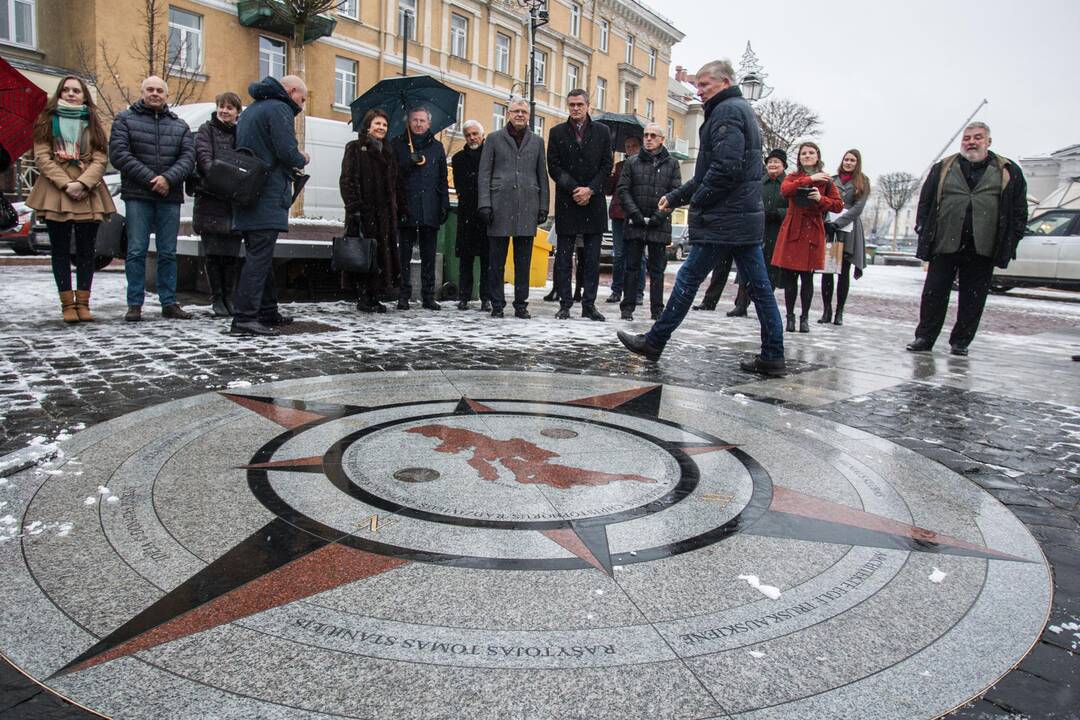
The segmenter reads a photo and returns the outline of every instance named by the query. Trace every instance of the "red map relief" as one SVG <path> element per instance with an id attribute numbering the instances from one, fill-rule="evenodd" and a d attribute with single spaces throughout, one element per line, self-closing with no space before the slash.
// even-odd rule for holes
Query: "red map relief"
<path id="1" fill-rule="evenodd" d="M 467 462 L 484 480 L 493 481 L 499 477 L 495 464 L 499 463 L 514 474 L 516 481 L 523 484 L 545 484 L 558 489 L 565 489 L 577 486 L 601 486 L 616 482 L 656 483 L 655 480 L 638 475 L 608 473 L 550 463 L 552 459 L 560 457 L 558 453 L 544 449 L 533 443 L 520 438 L 498 440 L 474 431 L 437 424 L 410 429 L 407 432 L 441 440 L 441 444 L 434 448 L 436 452 L 455 454 L 473 451 Z"/>

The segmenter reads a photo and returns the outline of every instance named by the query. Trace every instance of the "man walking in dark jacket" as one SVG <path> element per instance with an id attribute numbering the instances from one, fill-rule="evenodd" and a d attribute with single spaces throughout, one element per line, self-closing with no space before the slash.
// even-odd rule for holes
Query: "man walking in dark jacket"
<path id="1" fill-rule="evenodd" d="M 663 290 L 666 261 L 666 247 L 671 241 L 671 213 L 658 210 L 658 200 L 682 186 L 679 164 L 664 146 L 664 134 L 659 124 L 651 123 L 644 130 L 644 148 L 636 154 L 626 159 L 616 190 L 625 215 L 623 242 L 625 276 L 621 287 L 630 289 L 637 288 L 642 264 L 643 251 L 647 245 L 647 261 L 650 284 L 651 319 L 658 319 L 663 308 Z M 636 303 L 636 292 L 628 289 L 620 302 L 622 320 L 631 320 Z"/>
<path id="2" fill-rule="evenodd" d="M 1004 269 L 1015 256 L 1017 245 L 1024 234 L 1028 217 L 1026 181 L 1020 168 L 1011 161 L 990 151 L 991 139 L 989 127 L 981 122 L 972 122 L 962 132 L 960 153 L 947 157 L 933 166 L 920 192 L 915 229 L 918 236 L 917 257 L 929 262 L 920 305 L 920 320 L 915 332 L 915 340 L 906 347 L 911 352 L 931 351 L 943 326 L 953 282 L 958 276 L 959 294 L 957 319 L 949 338 L 952 355 L 966 356 L 979 324 L 991 283 L 994 265 Z"/>
<path id="3" fill-rule="evenodd" d="M 599 276 L 599 258 L 602 235 L 609 227 L 604 191 L 605 183 L 613 168 L 612 146 L 609 130 L 604 124 L 593 122 L 588 114 L 589 104 L 587 91 L 575 88 L 568 95 L 569 120 L 557 125 L 550 131 L 547 152 L 548 171 L 556 186 L 555 225 L 557 236 L 555 279 L 561 306 L 555 318 L 567 320 L 573 303 L 570 279 L 576 237 L 582 234 L 584 246 L 584 289 L 582 297 L 582 316 L 599 322 L 605 319 L 595 306 Z"/>
<path id="4" fill-rule="evenodd" d="M 177 267 L 176 248 L 184 181 L 193 171 L 195 162 L 194 144 L 188 125 L 167 108 L 168 87 L 162 79 L 152 75 L 141 82 L 141 99 L 117 115 L 112 126 L 109 149 L 110 162 L 121 172 L 121 196 L 125 203 L 125 217 L 128 247 L 125 263 L 127 286 L 127 321 L 141 321 L 145 292 L 146 259 L 151 232 L 155 235 L 156 255 L 156 283 L 163 317 L 174 319 L 192 318 L 176 301 Z"/>
<path id="5" fill-rule="evenodd" d="M 437 232 L 449 215 L 449 201 L 447 159 L 441 142 L 436 141 L 431 130 L 431 116 L 428 108 L 418 107 L 407 112 L 408 127 L 405 134 L 393 139 L 392 144 L 398 164 L 399 202 L 399 247 L 402 279 L 397 307 L 401 310 L 408 310 L 412 293 L 411 266 L 413 247 L 418 244 L 421 263 L 421 289 L 422 307 L 431 310 L 440 310 L 441 306 L 435 301 L 435 267 Z"/>
<path id="6" fill-rule="evenodd" d="M 699 286 L 720 257 L 732 255 L 746 282 L 761 325 L 762 350 L 760 354 L 739 364 L 746 371 L 778 376 L 786 373 L 783 351 L 783 329 L 761 249 L 764 221 L 761 193 L 763 172 L 760 131 L 755 114 L 733 83 L 735 73 L 729 60 L 708 62 L 696 75 L 696 85 L 704 107 L 705 120 L 699 131 L 699 150 L 694 177 L 678 189 L 660 199 L 658 209 L 664 212 L 689 202 L 690 253 L 678 272 L 672 294 L 660 318 L 646 335 L 633 335 L 620 331 L 617 336 L 627 348 L 652 360 L 658 360 L 667 342 L 689 310 Z"/>
<path id="7" fill-rule="evenodd" d="M 293 178 L 309 161 L 309 156 L 299 150 L 294 128 L 294 119 L 302 111 L 307 99 L 307 87 L 300 77 L 289 75 L 278 80 L 269 76 L 249 86 L 248 91 L 254 101 L 241 115 L 237 127 L 236 148 L 246 148 L 267 165 L 269 170 L 258 199 L 249 206 L 233 206 L 233 228 L 243 234 L 246 257 L 236 291 L 231 332 L 235 334 L 277 335 L 275 326 L 289 324 L 293 319 L 279 313 L 273 274 L 274 247 L 279 233 L 288 231 L 288 217 L 293 195 Z"/>
<path id="8" fill-rule="evenodd" d="M 451 157 L 455 189 L 458 198 L 456 243 L 455 251 L 459 259 L 459 311 L 468 309 L 473 287 L 474 265 L 479 261 L 479 295 L 481 311 L 491 311 L 488 274 L 489 248 L 486 225 L 478 213 L 478 177 L 485 138 L 483 126 L 477 120 L 467 120 L 462 127 L 466 146 Z"/>

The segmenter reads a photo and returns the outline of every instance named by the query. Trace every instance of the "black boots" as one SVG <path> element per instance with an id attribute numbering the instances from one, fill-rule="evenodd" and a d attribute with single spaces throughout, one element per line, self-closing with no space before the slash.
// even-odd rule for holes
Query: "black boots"
<path id="1" fill-rule="evenodd" d="M 205 268 L 211 295 L 211 309 L 214 317 L 232 317 L 231 297 L 235 286 L 237 258 L 214 255 L 206 256 Z"/>
<path id="2" fill-rule="evenodd" d="M 797 330 L 801 333 L 809 333 L 810 331 L 808 316 L 804 315 L 800 317 L 799 330 Z"/>
<path id="3" fill-rule="evenodd" d="M 786 332 L 796 332 L 795 315 L 792 313 L 788 313 L 786 320 Z"/>
<path id="4" fill-rule="evenodd" d="M 827 304 L 824 308 L 823 314 L 817 322 L 820 324 L 824 324 L 831 323 L 833 319 L 833 314 L 831 304 Z M 838 313 L 843 311 L 838 311 Z"/>
<path id="5" fill-rule="evenodd" d="M 835 312 L 832 320 L 833 324 L 839 326 L 843 325 L 843 307 L 838 307 Z"/>

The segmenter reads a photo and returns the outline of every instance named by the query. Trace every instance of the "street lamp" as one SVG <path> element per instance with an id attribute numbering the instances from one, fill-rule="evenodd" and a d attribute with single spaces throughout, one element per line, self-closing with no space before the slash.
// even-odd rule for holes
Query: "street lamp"
<path id="1" fill-rule="evenodd" d="M 763 69 L 749 42 L 739 64 L 739 80 L 738 84 L 745 98 L 752 103 L 765 98 L 769 96 L 774 88 L 765 84 L 765 80 L 768 75 Z"/>
<path id="2" fill-rule="evenodd" d="M 529 40 L 529 62 L 528 75 L 530 114 L 530 130 L 535 131 L 536 114 L 535 109 L 535 38 L 537 29 L 549 23 L 549 14 L 546 8 L 546 0 L 515 0 L 519 6 L 528 10 L 530 27 Z"/>

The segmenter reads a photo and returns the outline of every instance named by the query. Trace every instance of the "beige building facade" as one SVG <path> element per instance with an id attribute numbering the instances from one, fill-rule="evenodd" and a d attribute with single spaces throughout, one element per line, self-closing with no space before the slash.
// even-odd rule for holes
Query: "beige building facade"
<path id="1" fill-rule="evenodd" d="M 139 81 L 151 70 L 167 74 L 174 102 L 210 101 L 220 91 L 234 90 L 246 99 L 247 84 L 267 74 L 279 76 L 296 71 L 297 58 L 291 31 L 272 16 L 274 0 L 3 0 L 9 21 L 0 31 L 0 54 L 51 93 L 62 75 L 70 72 L 94 78 L 101 105 L 119 111 L 137 94 Z M 458 119 L 477 119 L 490 131 L 504 124 L 503 112 L 512 93 L 528 96 L 529 12 L 516 2 L 485 2 L 478 0 L 347 0 L 310 28 L 303 55 L 310 95 L 307 110 L 310 116 L 349 121 L 348 103 L 380 79 L 402 74 L 403 28 L 408 21 L 411 38 L 407 48 L 408 75 L 430 74 L 463 93 Z M 566 117 L 565 93 L 577 86 L 589 90 L 594 111 L 632 112 L 665 125 L 674 109 L 669 101 L 670 48 L 684 37 L 671 23 L 636 0 L 548 0 L 549 23 L 536 31 L 536 94 L 538 131 L 544 133 Z M 460 135 L 451 127 L 446 145 L 460 147 Z"/>

